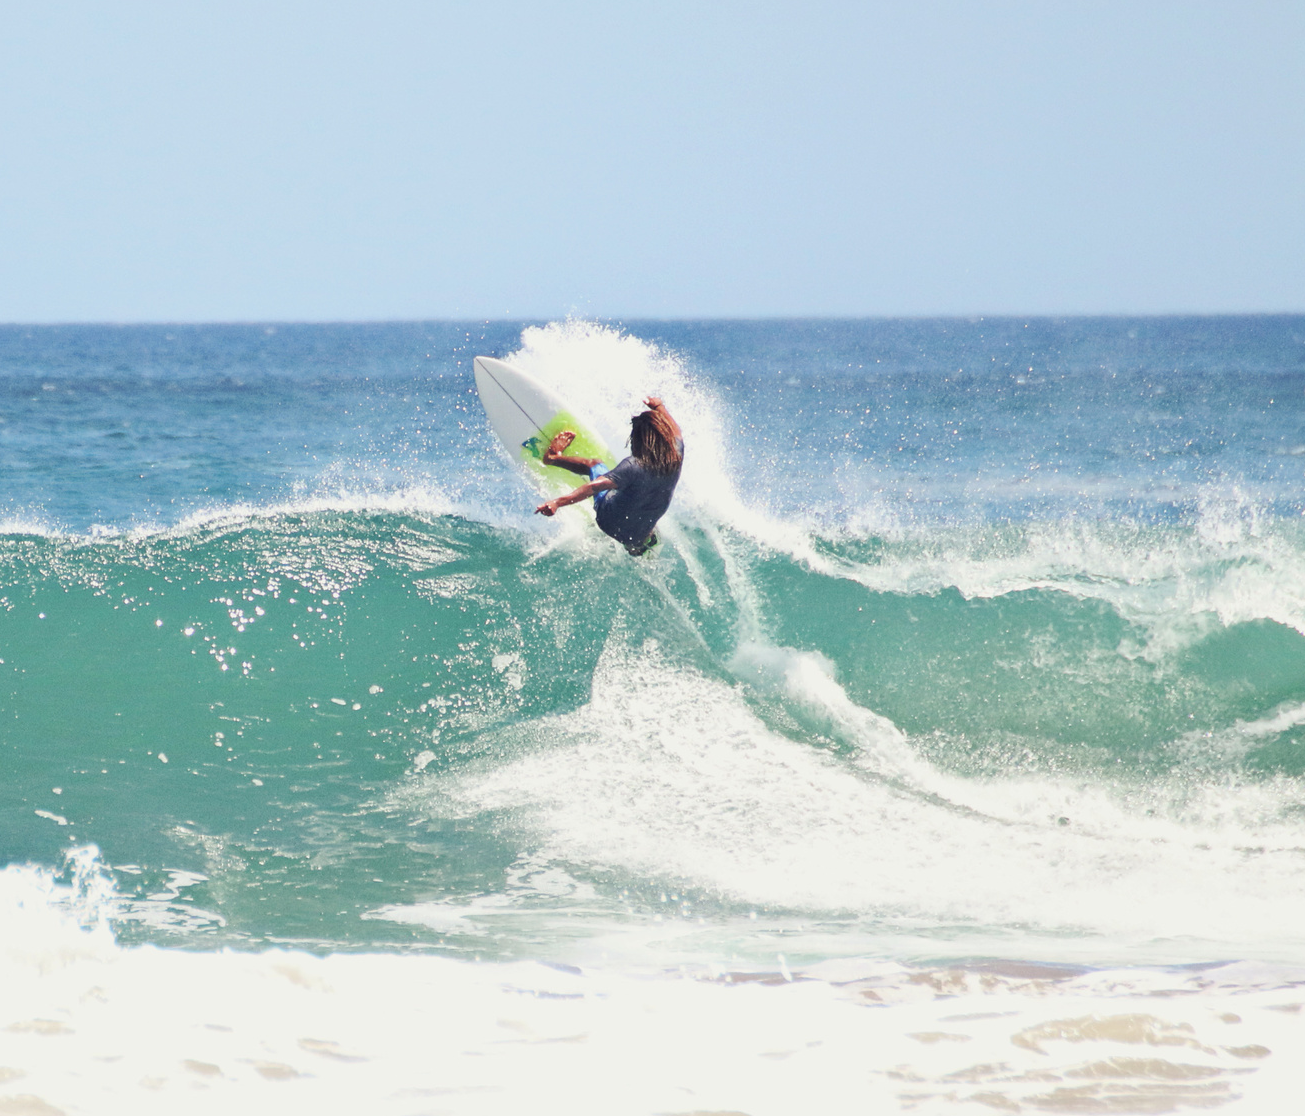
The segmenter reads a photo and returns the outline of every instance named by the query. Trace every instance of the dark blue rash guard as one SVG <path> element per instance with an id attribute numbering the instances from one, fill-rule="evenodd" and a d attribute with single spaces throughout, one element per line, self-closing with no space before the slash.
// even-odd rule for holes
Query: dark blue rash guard
<path id="1" fill-rule="evenodd" d="M 614 481 L 614 488 L 595 494 L 595 512 L 599 528 L 628 548 L 639 548 L 648 538 L 657 522 L 667 511 L 680 476 L 680 468 L 670 474 L 651 473 L 631 455 L 610 470 L 600 465 L 591 470 L 591 479 L 604 475 Z M 682 458 L 684 450 L 683 439 L 677 439 L 677 446 Z"/>

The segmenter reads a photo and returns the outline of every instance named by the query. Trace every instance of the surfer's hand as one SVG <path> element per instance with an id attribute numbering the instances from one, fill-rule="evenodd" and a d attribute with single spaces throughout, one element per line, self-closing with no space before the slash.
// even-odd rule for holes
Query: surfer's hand
<path id="1" fill-rule="evenodd" d="M 647 408 L 654 410 L 664 406 L 663 401 L 658 397 L 650 396 L 645 399 L 644 403 Z"/>
<path id="2" fill-rule="evenodd" d="M 538 506 L 535 510 L 536 514 L 541 514 L 548 517 L 552 517 L 555 513 L 557 509 L 554 501 L 549 501 Z"/>

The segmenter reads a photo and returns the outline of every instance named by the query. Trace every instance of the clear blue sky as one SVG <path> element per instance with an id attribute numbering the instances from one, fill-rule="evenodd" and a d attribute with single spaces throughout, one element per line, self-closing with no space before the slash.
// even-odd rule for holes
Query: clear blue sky
<path id="1" fill-rule="evenodd" d="M 977 0 L 840 3 L 337 2 L 0 2 L 0 321 L 300 320 L 557 316 L 650 317 L 1140 312 L 1305 311 L 1305 3 L 1136 0 Z"/>

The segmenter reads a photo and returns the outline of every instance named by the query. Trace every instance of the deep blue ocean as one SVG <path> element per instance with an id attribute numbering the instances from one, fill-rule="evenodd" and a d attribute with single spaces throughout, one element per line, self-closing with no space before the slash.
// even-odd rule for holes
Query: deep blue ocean
<path id="1" fill-rule="evenodd" d="M 1263 317 L 0 327 L 0 868 L 7 864 L 9 938 L 36 919 L 33 895 L 131 958 L 195 954 L 433 956 L 471 965 L 534 962 L 614 973 L 819 974 L 838 964 L 891 965 L 912 973 L 988 965 L 1061 966 L 1052 975 L 1300 963 L 1305 949 L 1305 316 Z M 686 432 L 685 472 L 654 557 L 635 561 L 595 529 L 588 504 L 534 517 L 538 498 L 489 433 L 470 372 L 476 354 L 506 358 L 553 384 L 618 447 L 644 394 L 661 394 Z M 1238 1099 L 1222 1083 L 1181 1102 Z"/>

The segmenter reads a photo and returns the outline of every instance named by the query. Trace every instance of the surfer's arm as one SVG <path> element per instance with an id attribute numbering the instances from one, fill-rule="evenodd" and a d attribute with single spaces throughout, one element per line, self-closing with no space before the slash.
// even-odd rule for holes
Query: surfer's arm
<path id="1" fill-rule="evenodd" d="M 680 427 L 660 398 L 650 396 L 644 400 L 645 406 L 652 410 L 660 410 L 670 422 L 673 429 L 673 433 L 674 437 L 682 440 L 683 436 Z"/>
<path id="2" fill-rule="evenodd" d="M 540 505 L 535 509 L 537 514 L 542 514 L 546 516 L 553 516 L 560 508 L 581 502 L 599 492 L 615 488 L 617 484 L 606 476 L 600 476 L 594 480 L 578 487 L 571 492 L 555 498 Z"/>

